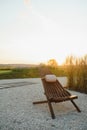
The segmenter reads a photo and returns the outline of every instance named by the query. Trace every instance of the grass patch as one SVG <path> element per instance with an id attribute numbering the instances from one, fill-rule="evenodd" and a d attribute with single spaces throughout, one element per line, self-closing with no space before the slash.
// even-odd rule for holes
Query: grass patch
<path id="1" fill-rule="evenodd" d="M 0 79 L 8 79 L 21 78 L 34 78 L 39 77 L 39 75 L 38 68 L 36 67 L 31 68 L 33 67 L 29 68 L 17 68 L 6 70 L 2 69 L 4 70 L 1 70 L 0 75 Z"/>
<path id="2" fill-rule="evenodd" d="M 12 70 L 0 70 L 0 74 L 6 74 L 12 72 Z"/>

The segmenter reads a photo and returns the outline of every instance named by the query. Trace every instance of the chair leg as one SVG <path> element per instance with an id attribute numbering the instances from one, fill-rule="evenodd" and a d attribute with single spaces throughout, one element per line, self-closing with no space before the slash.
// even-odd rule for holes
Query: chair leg
<path id="1" fill-rule="evenodd" d="M 53 110 L 51 102 L 48 100 L 48 104 L 51 114 L 52 119 L 55 119 L 55 115 Z"/>
<path id="2" fill-rule="evenodd" d="M 51 113 L 52 119 L 55 119 L 55 115 L 51 104 L 49 100 L 48 101 L 46 100 L 42 101 L 36 101 L 32 103 L 35 104 L 39 104 L 48 103 L 49 108 Z"/>
<path id="3" fill-rule="evenodd" d="M 34 104 L 38 104 L 47 103 L 49 101 L 45 100 L 43 101 L 36 101 L 32 103 Z"/>
<path id="4" fill-rule="evenodd" d="M 78 112 L 82 112 L 81 111 L 79 108 L 73 100 L 71 100 L 72 104 L 74 105 Z"/>

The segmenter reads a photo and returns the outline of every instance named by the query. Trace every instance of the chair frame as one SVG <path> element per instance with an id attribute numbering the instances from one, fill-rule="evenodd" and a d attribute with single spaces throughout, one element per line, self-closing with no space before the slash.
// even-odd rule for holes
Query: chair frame
<path id="1" fill-rule="evenodd" d="M 33 102 L 33 104 L 37 104 L 48 103 L 49 108 L 51 115 L 52 119 L 55 119 L 55 116 L 54 111 L 52 105 L 53 102 L 57 103 L 67 101 L 69 101 L 67 100 L 71 101 L 71 102 L 74 106 L 78 112 L 82 112 L 81 111 L 74 101 L 73 100 L 78 98 L 78 96 L 76 95 L 71 95 L 71 93 L 66 90 L 60 83 L 57 78 L 56 82 L 50 83 L 52 82 L 48 82 L 44 79 L 46 78 L 41 78 L 43 86 L 45 93 L 46 99 L 48 100 L 38 101 Z"/>

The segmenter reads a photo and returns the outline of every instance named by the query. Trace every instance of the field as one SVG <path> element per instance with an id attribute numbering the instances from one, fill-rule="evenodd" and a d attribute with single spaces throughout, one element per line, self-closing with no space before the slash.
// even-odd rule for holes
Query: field
<path id="1" fill-rule="evenodd" d="M 6 74 L 12 72 L 12 70 L 0 70 L 0 74 Z"/>
<path id="2" fill-rule="evenodd" d="M 12 68 L 14 69 L 10 68 L 8 69 L 6 69 L 0 70 L 0 79 L 8 79 L 21 78 L 32 78 L 39 77 L 38 72 L 38 68 Z"/>

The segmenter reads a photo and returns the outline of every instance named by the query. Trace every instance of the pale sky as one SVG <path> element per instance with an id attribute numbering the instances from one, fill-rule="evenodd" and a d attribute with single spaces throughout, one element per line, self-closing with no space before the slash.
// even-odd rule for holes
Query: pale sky
<path id="1" fill-rule="evenodd" d="M 60 64 L 64 62 L 66 57 L 70 55 L 79 56 L 84 56 L 87 52 L 87 0 L 0 0 L 0 64 L 3 63 L 7 64 L 10 63 L 34 63 L 36 64 L 46 62 L 51 59 L 56 59 L 56 61 Z"/>

